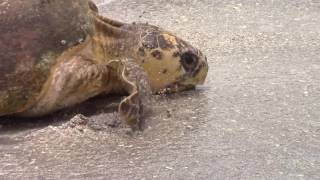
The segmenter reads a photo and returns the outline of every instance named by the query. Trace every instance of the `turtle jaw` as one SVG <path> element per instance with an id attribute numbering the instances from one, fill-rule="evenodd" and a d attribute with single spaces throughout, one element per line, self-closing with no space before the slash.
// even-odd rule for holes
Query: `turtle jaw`
<path id="1" fill-rule="evenodd" d="M 200 85 L 204 84 L 205 81 L 208 74 L 209 68 L 207 60 L 203 61 L 203 67 L 202 72 L 201 70 L 197 77 L 199 78 L 199 84 L 202 84 Z M 206 60 L 206 57 L 205 58 Z"/>
<path id="2" fill-rule="evenodd" d="M 194 86 L 195 89 L 195 86 L 204 84 L 205 81 L 208 73 L 209 68 L 208 65 L 206 58 L 205 56 L 202 61 L 201 61 L 197 67 L 191 74 L 187 74 L 180 80 L 178 84 L 181 86 L 187 87 Z"/>
<path id="3" fill-rule="evenodd" d="M 205 84 L 204 83 L 206 78 L 209 70 L 208 64 L 205 57 L 205 60 L 201 62 L 201 63 L 198 67 L 199 69 L 194 72 L 186 74 L 172 83 L 166 85 L 165 87 L 156 93 L 158 94 L 163 94 L 174 93 L 189 90 L 194 90 L 198 84 L 199 85 Z"/>
<path id="4" fill-rule="evenodd" d="M 185 85 L 186 84 L 182 84 L 179 82 L 175 82 L 169 85 L 165 86 L 166 87 L 156 92 L 156 94 L 168 94 L 175 93 L 183 91 L 192 90 L 194 90 L 196 86 L 191 84 Z"/>

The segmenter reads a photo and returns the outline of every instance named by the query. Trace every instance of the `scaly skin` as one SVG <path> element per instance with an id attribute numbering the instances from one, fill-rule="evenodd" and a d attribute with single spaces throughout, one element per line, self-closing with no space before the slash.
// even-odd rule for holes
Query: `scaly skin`
<path id="1" fill-rule="evenodd" d="M 131 59 L 125 58 L 117 60 L 107 61 L 98 60 L 91 50 L 93 49 L 91 38 L 88 38 L 88 40 L 81 44 L 62 54 L 44 86 L 36 101 L 25 111 L 17 114 L 19 116 L 28 117 L 32 117 L 44 115 L 66 107 L 74 105 L 84 101 L 92 97 L 103 93 L 105 94 L 109 93 L 130 94 L 120 103 L 119 108 L 120 118 L 134 129 L 138 129 L 140 120 L 144 113 L 143 109 L 145 109 L 151 93 L 148 77 L 140 67 L 135 65 Z"/>
<path id="2" fill-rule="evenodd" d="M 208 66 L 206 57 L 202 53 L 202 52 L 192 46 L 188 43 L 169 32 L 158 27 L 146 24 L 128 24 L 122 23 L 99 16 L 97 13 L 92 12 L 93 19 L 95 26 L 95 35 L 92 37 L 95 45 L 94 51 L 103 59 L 111 59 L 121 57 L 130 57 L 146 71 L 150 80 L 152 91 L 156 93 L 168 87 L 172 87 L 172 85 L 177 85 L 177 91 L 179 91 L 195 86 L 204 82 L 208 71 Z"/>

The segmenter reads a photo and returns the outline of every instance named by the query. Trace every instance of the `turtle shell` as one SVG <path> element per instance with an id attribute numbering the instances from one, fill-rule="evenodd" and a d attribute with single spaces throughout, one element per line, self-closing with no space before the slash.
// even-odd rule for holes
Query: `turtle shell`
<path id="1" fill-rule="evenodd" d="M 88 17 L 89 8 L 87 0 L 3 0 L 0 4 L 0 116 L 23 111 L 36 99 L 48 77 L 51 69 L 56 64 L 57 58 L 61 53 L 84 40 L 91 27 Z"/>

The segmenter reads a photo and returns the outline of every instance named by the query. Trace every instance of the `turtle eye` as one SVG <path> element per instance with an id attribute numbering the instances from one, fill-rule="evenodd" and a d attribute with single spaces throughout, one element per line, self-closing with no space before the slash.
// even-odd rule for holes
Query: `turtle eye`
<path id="1" fill-rule="evenodd" d="M 185 70 L 189 72 L 190 71 L 192 71 L 195 67 L 197 63 L 198 59 L 197 56 L 190 52 L 185 52 L 187 53 L 183 53 L 181 56 L 181 62 Z"/>

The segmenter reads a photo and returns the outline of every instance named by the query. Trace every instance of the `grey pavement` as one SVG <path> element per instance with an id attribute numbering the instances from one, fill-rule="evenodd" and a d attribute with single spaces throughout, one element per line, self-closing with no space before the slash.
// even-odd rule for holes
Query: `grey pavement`
<path id="1" fill-rule="evenodd" d="M 54 116 L 44 124 L 33 122 L 12 127 L 3 124 L 0 130 L 0 179 L 182 179 L 296 179 L 320 179 L 320 0 L 234 0 L 230 1 L 216 0 L 118 0 L 110 1 L 97 0 L 101 13 L 106 16 L 127 22 L 146 22 L 163 27 L 188 40 L 207 54 L 210 68 L 206 83 L 196 90 L 168 96 L 155 96 L 154 110 L 147 119 L 145 131 L 129 136 L 123 127 L 100 130 L 94 130 L 87 128 L 67 128 L 67 120 L 58 120 L 65 115 Z M 108 118 L 110 114 L 104 112 L 91 114 L 89 118 L 97 121 Z M 97 102 L 101 108 L 105 106 L 103 102 Z"/>

